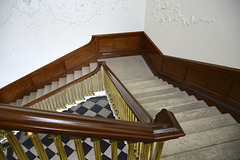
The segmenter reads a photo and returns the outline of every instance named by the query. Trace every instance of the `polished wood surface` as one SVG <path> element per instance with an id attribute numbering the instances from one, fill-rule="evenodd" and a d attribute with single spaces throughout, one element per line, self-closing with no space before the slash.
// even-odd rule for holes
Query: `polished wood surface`
<path id="1" fill-rule="evenodd" d="M 184 136 L 184 133 L 172 113 L 166 110 L 161 111 L 156 117 L 154 123 L 137 123 L 118 120 L 80 115 L 75 115 L 67 113 L 63 113 L 48 111 L 32 109 L 0 104 L 0 128 L 7 130 L 16 130 L 32 132 L 37 133 L 42 133 L 58 135 L 64 135 L 76 137 L 86 137 L 103 139 L 122 140 L 132 141 L 130 142 L 139 141 L 146 142 L 163 141 Z"/>
<path id="2" fill-rule="evenodd" d="M 164 55 L 144 32 L 143 47 L 143 56 L 146 62 L 154 74 L 159 77 L 164 79 L 183 90 L 185 90 L 190 94 L 195 95 L 198 99 L 202 99 L 206 101 L 208 105 L 212 106 L 216 106 L 223 113 L 231 113 L 234 118 L 240 122 L 240 70 L 238 69 L 231 68 L 205 63 Z"/>
<path id="3" fill-rule="evenodd" d="M 0 89 L 0 103 L 8 103 L 16 101 L 16 100 L 33 92 L 40 88 L 44 87 L 44 85 L 51 84 L 52 81 L 55 81 L 62 77 L 66 76 L 66 74 L 73 73 L 73 71 L 87 65 L 91 62 L 96 62 L 96 60 L 100 58 L 104 58 L 124 56 L 137 55 L 141 54 L 142 46 L 142 32 L 129 32 L 131 33 L 111 34 L 93 36 L 89 43 L 74 51 L 33 72 Z M 17 65 L 15 69 L 18 69 Z"/>

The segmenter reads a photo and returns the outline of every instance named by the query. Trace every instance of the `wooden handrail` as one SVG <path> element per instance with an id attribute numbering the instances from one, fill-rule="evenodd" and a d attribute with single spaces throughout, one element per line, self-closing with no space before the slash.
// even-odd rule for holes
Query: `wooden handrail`
<path id="1" fill-rule="evenodd" d="M 60 135 L 64 135 L 78 137 L 86 137 L 117 140 L 136 141 L 146 142 L 163 141 L 184 136 L 184 132 L 178 124 L 173 114 L 167 110 L 163 110 L 158 114 L 156 119 L 154 123 L 136 123 L 118 120 L 95 117 L 86 116 L 80 115 L 75 115 L 67 113 L 62 113 L 42 110 L 38 110 L 29 108 L 25 108 L 2 104 L 0 104 L 0 128 L 7 130 L 16 130 L 32 132 L 37 133 L 42 133 Z"/>
<path id="2" fill-rule="evenodd" d="M 151 116 L 141 105 L 134 97 L 129 91 L 121 82 L 117 77 L 106 64 L 105 62 L 102 62 L 103 67 L 106 72 L 106 73 L 121 95 L 124 100 L 134 113 L 134 114 L 138 119 L 141 123 L 148 123 L 153 122 L 153 118 Z"/>
<path id="3" fill-rule="evenodd" d="M 45 95 L 40 97 L 37 99 L 35 99 L 35 100 L 24 105 L 23 107 L 28 107 L 32 106 L 32 105 L 37 103 L 57 93 L 62 91 L 67 88 L 79 82 L 81 82 L 81 81 L 90 77 L 97 73 L 100 69 L 102 64 L 102 62 L 98 62 L 97 68 L 93 71 L 73 81 L 53 91 L 48 93 L 48 94 Z"/>

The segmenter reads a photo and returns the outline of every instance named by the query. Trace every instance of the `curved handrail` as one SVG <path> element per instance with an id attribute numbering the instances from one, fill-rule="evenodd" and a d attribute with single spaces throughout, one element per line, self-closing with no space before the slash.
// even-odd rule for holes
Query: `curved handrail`
<path id="1" fill-rule="evenodd" d="M 2 104 L 0 104 L 0 128 L 7 130 L 18 130 L 23 131 L 61 135 L 73 136 L 78 137 L 86 137 L 117 140 L 138 141 L 149 143 L 147 142 L 163 141 L 184 136 L 184 133 L 172 113 L 164 109 L 157 115 L 154 123 L 138 123 L 130 122 L 119 120 L 112 119 L 110 120 L 105 118 L 85 116 L 83 115 L 75 115 L 67 113 L 62 113 L 42 110 L 38 110 L 29 108 L 25 108 Z"/>
<path id="2" fill-rule="evenodd" d="M 81 82 L 81 81 L 90 77 L 97 73 L 100 69 L 102 64 L 102 62 L 98 62 L 97 68 L 93 71 L 89 73 L 88 74 L 81 77 L 61 87 L 45 95 L 40 97 L 37 99 L 35 99 L 35 100 L 24 105 L 22 106 L 24 107 L 28 107 L 32 106 L 32 105 L 37 103 L 57 93 L 62 91 L 67 88 L 73 85 L 79 83 L 77 82 Z"/>
<path id="3" fill-rule="evenodd" d="M 153 122 L 153 118 L 151 116 L 142 106 L 134 97 L 128 90 L 121 82 L 117 77 L 106 64 L 105 62 L 102 62 L 103 67 L 109 77 L 112 81 L 115 86 L 116 87 L 123 98 L 124 100 L 128 105 L 134 113 L 135 115 L 141 123 L 148 123 Z"/>

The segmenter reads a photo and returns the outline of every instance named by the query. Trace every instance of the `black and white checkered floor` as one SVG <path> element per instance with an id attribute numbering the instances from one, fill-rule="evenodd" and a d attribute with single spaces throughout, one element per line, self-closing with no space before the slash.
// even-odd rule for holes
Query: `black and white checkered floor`
<path id="1" fill-rule="evenodd" d="M 105 95 L 101 97 L 96 97 L 88 99 L 86 102 L 83 102 L 63 112 L 92 116 L 110 118 L 114 119 L 114 117 L 109 104 Z M 38 155 L 32 143 L 31 139 L 22 132 L 20 132 L 15 136 L 20 137 L 19 141 L 21 144 L 29 160 L 39 160 Z M 53 141 L 53 139 L 49 139 L 47 134 L 38 134 L 41 140 L 45 150 L 50 160 L 58 160 L 60 159 L 58 155 L 57 150 Z M 77 160 L 77 154 L 75 148 L 74 141 L 69 139 L 71 138 L 66 136 L 61 136 L 62 142 L 69 160 Z M 82 143 L 86 160 L 94 160 L 95 158 L 94 153 L 93 144 L 89 138 L 82 138 Z M 101 140 L 100 143 L 101 146 L 102 160 L 111 160 L 111 148 L 110 144 L 108 140 Z M 127 160 L 127 145 L 124 144 L 124 142 L 118 142 L 118 159 L 123 160 Z M 10 146 L 7 150 L 7 160 L 14 160 L 18 159 L 16 155 L 13 151 Z"/>

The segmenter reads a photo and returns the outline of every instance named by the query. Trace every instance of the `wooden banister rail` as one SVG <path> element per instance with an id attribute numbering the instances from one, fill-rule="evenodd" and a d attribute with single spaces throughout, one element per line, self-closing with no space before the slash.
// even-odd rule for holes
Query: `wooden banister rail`
<path id="1" fill-rule="evenodd" d="M 106 73 L 120 93 L 124 100 L 128 105 L 134 113 L 135 115 L 141 123 L 148 123 L 153 122 L 153 118 L 151 116 L 141 105 L 133 96 L 128 90 L 121 82 L 117 77 L 106 64 L 105 62 L 102 62 L 103 67 L 106 72 Z"/>
<path id="2" fill-rule="evenodd" d="M 49 111 L 32 109 L 0 104 L 0 128 L 7 130 L 17 130 L 30 132 L 37 133 L 42 133 L 58 135 L 64 135 L 78 137 L 87 137 L 103 139 L 123 140 L 132 141 L 130 142 L 139 141 L 148 143 L 151 142 L 160 141 L 164 141 L 170 139 L 177 138 L 184 135 L 183 131 L 176 120 L 173 114 L 166 110 L 161 111 L 157 116 L 154 123 L 136 123 L 118 120 L 109 119 L 103 118 L 69 114 L 67 113 L 61 113 Z M 163 121 L 159 122 L 159 120 L 167 120 Z"/>
<path id="3" fill-rule="evenodd" d="M 92 76 L 97 73 L 100 69 L 102 64 L 101 62 L 98 62 L 97 68 L 93 71 L 73 81 L 53 91 L 48 93 L 48 94 L 45 95 L 40 97 L 37 99 L 36 99 L 33 101 L 24 105 L 23 107 L 28 107 L 32 106 L 32 105 L 37 103 L 59 92 L 64 91 L 62 90 L 69 88 L 67 87 L 73 86 L 73 85 L 78 83 L 79 82 L 83 81 L 83 80 L 88 78 Z"/>

